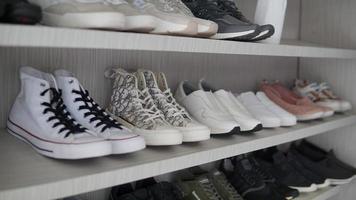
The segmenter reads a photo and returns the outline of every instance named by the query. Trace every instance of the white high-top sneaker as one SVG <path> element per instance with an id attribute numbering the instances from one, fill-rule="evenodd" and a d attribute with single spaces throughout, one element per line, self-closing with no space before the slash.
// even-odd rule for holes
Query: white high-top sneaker
<path id="1" fill-rule="evenodd" d="M 262 125 L 260 121 L 254 118 L 244 106 L 234 97 L 232 93 L 221 89 L 217 90 L 211 86 L 205 81 L 203 79 L 199 81 L 199 87 L 204 90 L 212 92 L 215 97 L 218 101 L 225 113 L 229 113 L 238 124 L 240 124 L 241 132 L 242 133 L 248 133 L 260 131 L 262 129 Z"/>
<path id="2" fill-rule="evenodd" d="M 164 115 L 166 121 L 171 125 L 182 133 L 183 137 L 183 142 L 193 142 L 207 140 L 210 138 L 210 132 L 209 128 L 193 121 L 188 115 L 183 115 L 181 111 L 174 105 L 170 103 L 168 99 L 158 87 L 158 84 L 155 75 L 152 71 L 146 70 L 138 70 L 136 73 L 136 77 L 138 77 L 139 81 L 144 81 L 147 88 L 152 97 L 157 108 L 161 110 Z"/>
<path id="3" fill-rule="evenodd" d="M 133 74 L 129 73 L 122 69 L 112 69 L 105 72 L 105 76 L 109 78 L 114 79 L 113 92 L 109 106 L 107 110 L 109 114 L 111 114 L 113 118 L 117 120 L 122 124 L 131 129 L 136 133 L 144 137 L 147 145 L 176 145 L 182 143 L 183 137 L 179 130 L 175 129 L 164 120 L 164 117 L 160 110 L 157 109 L 147 89 L 142 80 L 138 84 L 137 77 Z M 146 89 L 140 90 L 145 87 Z"/>
<path id="4" fill-rule="evenodd" d="M 32 3 L 38 5 L 42 8 L 43 16 L 41 23 L 46 25 L 53 26 L 67 27 L 80 28 L 97 28 L 102 29 L 125 30 L 125 15 L 117 11 L 113 6 L 119 4 L 123 2 L 122 0 L 28 0 Z"/>
<path id="5" fill-rule="evenodd" d="M 62 96 L 64 103 L 74 119 L 86 128 L 90 130 L 98 137 L 108 140 L 112 145 L 112 154 L 121 154 L 133 152 L 144 149 L 145 147 L 145 142 L 143 138 L 138 135 L 133 133 L 128 129 L 120 124 L 109 116 L 89 95 L 88 91 L 84 89 L 77 79 L 75 78 L 73 74 L 65 70 L 56 70 L 54 74 L 59 88 L 62 92 Z"/>
<path id="6" fill-rule="evenodd" d="M 147 14 L 156 17 L 156 28 L 150 33 L 159 34 L 169 34 L 176 35 L 193 36 L 197 35 L 198 31 L 198 26 L 196 22 L 190 17 L 186 17 L 180 14 L 176 14 L 168 11 L 172 9 L 168 5 L 156 0 L 127 0 L 132 6 Z"/>
<path id="7" fill-rule="evenodd" d="M 34 69 L 30 67 L 22 67 L 20 71 L 21 89 L 11 109 L 7 123 L 7 128 L 10 133 L 30 145 L 39 153 L 49 157 L 61 159 L 79 159 L 103 156 L 111 154 L 111 146 L 110 142 L 94 136 L 84 128 L 75 122 L 68 113 L 61 97 L 61 93 L 58 91 L 54 77 L 51 75 Z"/>
<path id="8" fill-rule="evenodd" d="M 175 97 L 179 103 L 185 107 L 191 115 L 201 123 L 202 123 L 211 129 L 211 134 L 216 134 L 239 133 L 240 131 L 239 124 L 230 117 L 221 111 L 217 102 L 212 98 L 211 93 L 201 90 L 197 89 L 186 81 L 182 81 L 179 85 L 176 92 Z"/>

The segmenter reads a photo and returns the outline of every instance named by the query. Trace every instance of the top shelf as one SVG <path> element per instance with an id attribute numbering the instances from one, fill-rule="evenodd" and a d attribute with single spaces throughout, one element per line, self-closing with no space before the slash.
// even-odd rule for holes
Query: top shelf
<path id="1" fill-rule="evenodd" d="M 356 59 L 356 50 L 324 47 L 318 45 L 297 41 L 287 41 L 280 45 L 245 42 L 225 41 L 209 39 L 156 35 L 107 31 L 61 28 L 57 28 L 41 26 L 32 26 L 10 25 L 0 24 L 0 47 L 30 47 L 53 48 L 99 49 L 122 50 L 152 51 L 163 52 L 207 53 L 215 54 L 236 55 L 249 55 L 272 56 L 324 58 Z"/>

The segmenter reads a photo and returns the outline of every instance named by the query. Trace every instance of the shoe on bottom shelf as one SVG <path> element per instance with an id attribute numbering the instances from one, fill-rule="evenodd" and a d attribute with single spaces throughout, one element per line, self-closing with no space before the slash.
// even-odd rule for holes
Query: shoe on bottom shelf
<path id="1" fill-rule="evenodd" d="M 207 92 L 200 90 L 196 88 L 186 81 L 182 81 L 179 85 L 176 92 L 175 97 L 179 103 L 185 107 L 188 111 L 196 120 L 205 125 L 211 130 L 211 134 L 225 134 L 240 133 L 240 126 L 237 122 L 233 120 L 231 116 L 221 111 L 219 108 L 218 102 L 215 98 L 211 92 Z"/>
<path id="2" fill-rule="evenodd" d="M 73 118 L 84 127 L 93 132 L 95 136 L 100 137 L 108 141 L 112 144 L 112 154 L 121 154 L 133 152 L 141 150 L 145 148 L 145 140 L 140 136 L 131 132 L 129 129 L 120 124 L 106 113 L 90 96 L 88 91 L 84 89 L 84 88 L 74 76 L 71 72 L 64 70 L 56 70 L 54 73 L 59 88 L 62 92 L 62 97 L 67 110 L 71 113 Z"/>
<path id="3" fill-rule="evenodd" d="M 147 88 L 142 90 L 141 91 L 142 86 L 139 87 L 137 77 L 133 74 L 129 73 L 122 69 L 110 69 L 104 73 L 109 78 L 114 79 L 113 90 L 109 107 L 107 108 L 108 112 L 112 117 L 125 126 L 133 130 L 133 132 L 143 136 L 147 145 L 157 146 L 164 145 L 177 145 L 182 143 L 183 137 L 179 130 L 175 129 L 163 119 L 164 117 L 160 110 L 157 109 Z"/>
<path id="4" fill-rule="evenodd" d="M 169 91 L 164 94 L 158 86 L 157 80 L 155 75 L 152 71 L 139 69 L 135 74 L 138 79 L 139 83 L 145 87 L 143 88 L 147 88 L 155 104 L 160 111 L 162 111 L 166 121 L 176 129 L 180 131 L 183 136 L 183 142 L 194 142 L 206 140 L 210 139 L 210 132 L 209 128 L 194 121 L 185 110 L 185 109 L 176 103 L 172 95 Z M 161 87 L 166 91 L 170 89 L 164 86 L 168 86 L 164 75 L 161 74 L 160 81 Z"/>
<path id="5" fill-rule="evenodd" d="M 55 79 L 52 75 L 34 69 L 30 67 L 22 67 L 20 71 L 21 89 L 11 109 L 7 123 L 7 128 L 9 133 L 29 144 L 39 153 L 46 156 L 59 159 L 79 159 L 103 156 L 111 154 L 112 150 L 110 142 L 98 137 L 91 135 L 92 133 L 87 130 L 76 122 L 65 108 L 61 97 L 61 93 L 57 88 Z"/>
<path id="6" fill-rule="evenodd" d="M 119 30 L 123 30 L 125 26 L 125 18 L 124 14 L 117 12 L 117 10 L 113 8 L 114 3 L 109 3 L 105 4 L 99 1 L 81 1 L 77 0 L 69 1 L 36 0 L 28 0 L 32 3 L 37 5 L 41 7 L 43 13 L 42 24 L 50 26 L 68 27 L 77 28 L 91 28 L 104 29 Z"/>

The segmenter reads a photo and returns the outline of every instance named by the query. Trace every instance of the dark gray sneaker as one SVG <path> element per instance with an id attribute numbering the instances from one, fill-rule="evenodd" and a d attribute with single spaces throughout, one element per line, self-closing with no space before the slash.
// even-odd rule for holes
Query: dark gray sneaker
<path id="1" fill-rule="evenodd" d="M 246 18 L 238 8 L 234 0 L 218 0 L 219 8 L 223 10 L 230 15 L 243 22 L 248 23 L 246 24 L 256 25 L 259 27 L 259 31 L 260 33 L 256 36 L 248 40 L 251 41 L 257 41 L 266 39 L 270 37 L 274 34 L 275 30 L 273 26 L 274 25 L 269 24 L 263 25 L 258 25 L 252 22 Z"/>
<path id="2" fill-rule="evenodd" d="M 270 149 L 264 150 L 258 152 L 258 155 L 261 161 L 260 164 L 266 169 L 279 181 L 289 187 L 296 189 L 300 192 L 304 193 L 305 192 L 313 192 L 317 190 L 316 185 L 309 180 L 296 170 L 288 161 L 286 157 L 283 152 L 278 151 L 274 149 Z"/>
<path id="3" fill-rule="evenodd" d="M 218 33 L 211 38 L 220 39 L 239 40 L 243 41 L 251 39 L 255 37 L 260 33 L 258 25 L 243 22 L 236 18 L 230 15 L 224 10 L 221 9 L 219 5 L 219 0 L 183 0 L 183 1 L 196 17 L 204 19 L 213 21 L 218 24 Z"/>

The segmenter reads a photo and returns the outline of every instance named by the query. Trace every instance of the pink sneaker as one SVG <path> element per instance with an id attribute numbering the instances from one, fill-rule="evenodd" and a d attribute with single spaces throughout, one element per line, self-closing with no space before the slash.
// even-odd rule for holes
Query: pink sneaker
<path id="1" fill-rule="evenodd" d="M 296 99 L 295 98 L 291 98 L 289 95 L 285 95 L 285 92 L 281 93 L 271 85 L 267 83 L 262 83 L 260 87 L 261 91 L 262 91 L 266 94 L 268 98 L 274 102 L 287 111 L 296 116 L 299 121 L 303 121 L 316 119 L 321 118 L 324 114 L 323 110 L 317 107 L 308 105 L 304 105 L 304 100 L 300 101 L 296 101 Z"/>
<path id="2" fill-rule="evenodd" d="M 332 116 L 334 114 L 334 110 L 328 107 L 323 106 L 319 105 L 316 104 L 307 97 L 303 97 L 298 95 L 287 88 L 280 83 L 278 82 L 276 82 L 272 84 L 272 88 L 273 86 L 281 95 L 287 97 L 285 98 L 291 99 L 292 102 L 298 102 L 300 106 L 301 105 L 316 107 L 322 110 L 323 112 L 322 118 L 324 118 Z"/>

